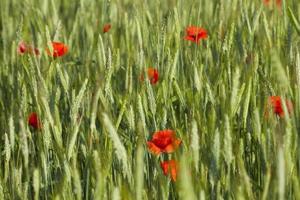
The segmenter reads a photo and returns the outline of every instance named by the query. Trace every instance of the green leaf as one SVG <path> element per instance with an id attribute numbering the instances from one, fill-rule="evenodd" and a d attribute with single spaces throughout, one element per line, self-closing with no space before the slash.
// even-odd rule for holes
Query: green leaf
<path id="1" fill-rule="evenodd" d="M 288 15 L 290 19 L 291 20 L 294 27 L 299 35 L 300 35 L 300 26 L 299 21 L 298 21 L 290 8 L 288 8 Z"/>

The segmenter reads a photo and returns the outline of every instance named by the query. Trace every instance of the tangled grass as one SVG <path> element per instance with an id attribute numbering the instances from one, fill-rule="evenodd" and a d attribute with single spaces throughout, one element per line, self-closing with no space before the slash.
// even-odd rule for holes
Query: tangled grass
<path id="1" fill-rule="evenodd" d="M 149 1 L 127 0 L 1 0 L 0 5 L 0 160 L 0 199 L 209 199 L 300 199 L 300 141 L 298 136 L 300 125 L 300 24 L 300 5 L 298 0 L 282 0 L 282 6 L 266 5 L 260 0 L 153 0 Z M 174 153 L 155 156 L 148 151 L 147 142 L 157 130 L 173 129 L 182 141 L 181 145 Z M 283 104 L 284 117 L 266 111 L 269 96 L 279 96 L 283 99 L 289 99 L 293 104 L 292 112 Z M 208 37 L 197 44 L 184 39 L 185 28 L 192 25 L 206 28 Z M 178 179 L 174 181 L 164 175 L 159 162 L 169 159 L 177 160 L 179 164 Z M 68 53 L 60 58 L 53 58 L 46 53 L 45 49 L 50 48 L 51 41 L 60 41 L 68 46 Z M 148 67 L 155 67 L 159 73 L 159 81 L 154 85 L 147 80 L 141 82 L 140 77 Z M 20 55 L 17 51 L 20 40 L 40 49 L 40 55 L 28 54 Z M 39 130 L 29 126 L 27 117 L 32 112 L 37 112 L 42 126 Z M 103 34 L 103 25 L 110 23 L 112 28 Z"/>

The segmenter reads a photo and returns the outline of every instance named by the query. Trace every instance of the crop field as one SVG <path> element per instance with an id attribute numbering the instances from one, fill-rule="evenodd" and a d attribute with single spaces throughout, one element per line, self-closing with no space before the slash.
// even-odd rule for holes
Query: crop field
<path id="1" fill-rule="evenodd" d="M 102 200 L 181 199 L 185 200 L 252 199 L 300 199 L 300 0 L 0 0 L 0 200 L 53 200 Z"/>

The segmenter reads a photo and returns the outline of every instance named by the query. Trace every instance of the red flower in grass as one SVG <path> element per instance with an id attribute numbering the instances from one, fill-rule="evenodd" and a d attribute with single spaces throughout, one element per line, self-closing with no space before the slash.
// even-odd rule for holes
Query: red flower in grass
<path id="1" fill-rule="evenodd" d="M 198 44 L 201 38 L 202 39 L 206 39 L 208 36 L 207 31 L 203 28 L 194 26 L 190 26 L 186 28 L 186 37 L 185 35 L 184 39 L 187 40 L 194 42 Z"/>
<path id="2" fill-rule="evenodd" d="M 157 69 L 150 67 L 147 69 L 148 80 L 149 79 L 151 84 L 153 84 L 153 85 L 157 83 L 159 79 L 159 74 Z M 140 79 L 142 81 L 144 81 L 144 74 L 141 74 Z"/>
<path id="3" fill-rule="evenodd" d="M 104 33 L 108 32 L 111 28 L 111 24 L 105 24 L 103 27 L 103 33 Z"/>
<path id="4" fill-rule="evenodd" d="M 283 104 L 282 106 L 283 101 L 281 97 L 279 96 L 270 96 L 268 99 L 267 105 L 267 109 L 265 113 L 266 116 L 268 116 L 268 110 L 269 110 L 271 106 L 271 108 L 274 114 L 278 115 L 279 117 L 283 117 L 284 115 Z M 291 114 L 291 113 L 293 109 L 293 105 L 291 101 L 289 100 L 285 100 L 286 107 L 289 114 Z"/>
<path id="5" fill-rule="evenodd" d="M 37 55 L 39 55 L 39 51 L 36 47 L 35 49 L 34 47 L 27 44 L 24 41 L 20 41 L 22 42 L 19 42 L 17 50 L 18 53 L 22 55 L 26 53 Z"/>
<path id="6" fill-rule="evenodd" d="M 50 52 L 50 50 L 48 48 L 46 49 L 47 53 L 49 56 L 53 56 L 55 58 L 64 56 L 68 51 L 68 47 L 63 43 L 59 42 L 52 42 L 51 45 L 52 43 L 52 48 L 53 52 Z"/>
<path id="7" fill-rule="evenodd" d="M 19 54 L 23 54 L 26 53 L 27 49 L 27 44 L 23 41 L 21 41 L 18 45 L 18 49 L 17 50 Z"/>
<path id="8" fill-rule="evenodd" d="M 282 0 L 274 0 L 275 4 L 277 7 L 277 8 L 281 8 L 282 6 Z M 271 4 L 271 0 L 263 0 L 264 5 L 266 6 L 270 6 Z"/>
<path id="9" fill-rule="evenodd" d="M 37 113 L 33 112 L 28 116 L 28 125 L 35 129 L 40 129 L 41 127 L 41 123 L 38 117 Z"/>
<path id="10" fill-rule="evenodd" d="M 182 141 L 180 139 L 176 138 L 175 133 L 173 130 L 164 130 L 156 132 L 155 132 L 153 136 L 152 135 L 152 140 L 148 141 L 147 144 L 150 152 L 151 152 L 154 154 L 158 155 L 161 153 L 171 153 L 173 152 L 178 148 Z"/>
<path id="11" fill-rule="evenodd" d="M 179 169 L 179 165 L 178 165 L 177 161 L 173 160 L 168 160 L 170 161 L 165 161 L 161 162 L 161 165 L 160 163 L 162 169 L 165 176 L 169 176 L 170 175 L 172 180 L 175 181 L 176 181 L 177 177 L 177 174 L 179 170 L 177 169 Z"/>

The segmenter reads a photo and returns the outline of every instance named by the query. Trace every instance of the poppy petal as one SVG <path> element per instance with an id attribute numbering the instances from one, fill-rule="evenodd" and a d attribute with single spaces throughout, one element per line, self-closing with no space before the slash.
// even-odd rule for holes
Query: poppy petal
<path id="1" fill-rule="evenodd" d="M 177 177 L 177 171 L 176 167 L 172 167 L 174 168 L 171 168 L 171 177 L 173 181 L 176 181 Z"/>
<path id="2" fill-rule="evenodd" d="M 195 41 L 195 37 L 193 36 L 188 35 L 184 37 L 185 40 L 194 41 Z"/>
<path id="3" fill-rule="evenodd" d="M 162 152 L 160 148 L 156 146 L 153 142 L 149 141 L 148 143 L 147 141 L 147 145 L 148 147 L 150 152 L 156 155 L 158 155 Z"/>
<path id="4" fill-rule="evenodd" d="M 167 138 L 171 138 L 175 136 L 175 132 L 172 130 L 170 130 L 166 129 L 168 130 L 159 131 L 155 132 L 153 136 L 153 139 Z"/>
<path id="5" fill-rule="evenodd" d="M 198 35 L 198 38 L 205 39 L 209 36 L 208 35 L 206 31 L 205 30 L 201 30 Z"/>
<path id="6" fill-rule="evenodd" d="M 38 117 L 37 113 L 34 112 L 32 113 L 28 116 L 28 125 L 35 129 L 39 129 L 41 128 L 41 124 Z"/>
<path id="7" fill-rule="evenodd" d="M 282 103 L 284 102 L 280 96 L 270 96 L 268 99 L 268 101 L 265 112 L 265 116 L 268 117 L 269 114 L 268 113 L 271 109 L 272 111 L 272 112 L 280 117 L 282 117 L 284 116 L 284 112 Z M 289 115 L 290 114 L 291 114 L 293 110 L 293 105 L 291 101 L 289 100 L 285 100 L 286 107 Z"/>
<path id="8" fill-rule="evenodd" d="M 105 24 L 103 27 L 103 33 L 104 33 L 108 32 L 111 28 L 111 24 Z"/>
<path id="9" fill-rule="evenodd" d="M 21 41 L 18 45 L 18 49 L 17 49 L 19 54 L 24 54 L 26 52 L 27 48 L 27 44 L 23 41 Z"/>
<path id="10" fill-rule="evenodd" d="M 154 153 L 157 155 L 160 153 L 171 153 L 175 151 L 179 146 L 181 144 L 181 140 L 177 138 L 176 139 L 175 132 L 172 130 L 162 130 L 154 133 L 152 137 L 152 140 L 147 142 L 148 146 L 150 152 Z"/>
<path id="11" fill-rule="evenodd" d="M 169 153 L 171 153 L 175 151 L 175 148 L 173 144 L 170 144 L 166 146 L 164 150 L 164 152 Z"/>
<path id="12" fill-rule="evenodd" d="M 170 161 L 164 161 L 160 163 L 162 164 L 160 164 L 164 174 L 166 176 L 170 175 L 172 180 L 172 181 L 176 181 L 177 179 L 177 175 L 179 167 L 177 161 L 173 160 L 168 160 Z"/>
<path id="13" fill-rule="evenodd" d="M 153 68 L 148 68 L 148 78 L 150 79 L 150 83 L 152 84 L 156 84 L 158 80 L 158 76 L 159 76 L 157 69 Z"/>
<path id="14" fill-rule="evenodd" d="M 53 52 L 50 52 L 50 50 L 48 48 L 46 49 L 47 53 L 49 56 L 53 56 L 55 58 L 64 56 L 68 51 L 68 47 L 63 43 L 59 42 L 52 42 L 51 45 L 52 43 Z"/>
<path id="15" fill-rule="evenodd" d="M 157 83 L 159 78 L 159 74 L 157 69 L 150 67 L 147 69 L 147 73 L 148 79 L 149 79 L 151 84 L 153 85 Z M 140 76 L 140 80 L 143 81 L 144 81 L 144 74 L 143 72 Z"/>
<path id="16" fill-rule="evenodd" d="M 181 143 L 181 140 L 180 139 L 176 139 L 173 141 L 174 142 L 170 144 L 165 147 L 164 152 L 168 153 L 172 153 L 173 152 L 178 148 Z"/>
<path id="17" fill-rule="evenodd" d="M 161 162 L 161 167 L 163 171 L 164 175 L 168 175 L 168 163 L 166 160 L 165 162 Z"/>
<path id="18" fill-rule="evenodd" d="M 200 43 L 198 42 L 202 39 L 206 39 L 208 36 L 207 31 L 203 28 L 194 26 L 190 26 L 186 28 L 186 34 L 184 38 L 186 40 L 193 41 L 191 42 Z"/>

